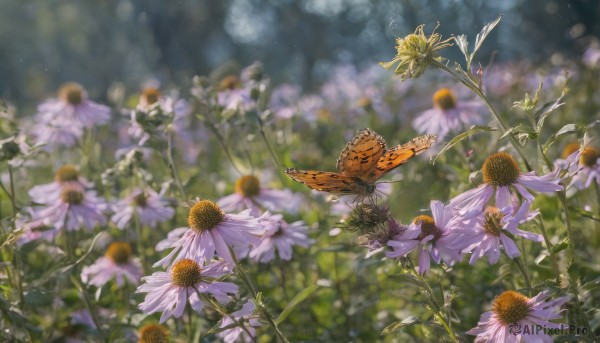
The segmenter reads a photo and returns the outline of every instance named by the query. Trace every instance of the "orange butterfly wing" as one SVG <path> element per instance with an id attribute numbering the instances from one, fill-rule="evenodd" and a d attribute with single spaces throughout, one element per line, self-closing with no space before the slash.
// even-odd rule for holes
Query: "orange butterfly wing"
<path id="1" fill-rule="evenodd" d="M 424 135 L 415 138 L 404 144 L 394 147 L 381 156 L 374 167 L 369 171 L 366 180 L 369 184 L 374 182 L 395 168 L 405 163 L 412 158 L 428 149 L 436 141 L 437 137 L 436 135 Z"/>
<path id="2" fill-rule="evenodd" d="M 386 146 L 384 139 L 377 133 L 367 128 L 360 131 L 356 134 L 352 141 L 347 143 L 345 147 L 342 151 L 337 161 L 337 168 L 341 174 L 351 177 L 357 177 L 363 179 L 367 176 L 369 171 L 373 169 L 385 152 Z"/>
<path id="3" fill-rule="evenodd" d="M 334 194 L 353 194 L 360 193 L 359 184 L 356 179 L 339 173 L 308 170 L 299 170 L 295 168 L 289 168 L 284 172 L 295 181 L 302 183 L 314 190 L 328 192 Z"/>

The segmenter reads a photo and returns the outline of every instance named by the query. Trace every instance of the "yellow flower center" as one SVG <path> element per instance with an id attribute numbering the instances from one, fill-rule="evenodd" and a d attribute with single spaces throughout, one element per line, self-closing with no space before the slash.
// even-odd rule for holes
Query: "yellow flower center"
<path id="1" fill-rule="evenodd" d="M 117 264 L 123 264 L 127 263 L 132 255 L 132 249 L 129 243 L 123 242 L 114 242 L 109 245 L 106 251 L 105 256 L 109 258 Z"/>
<path id="2" fill-rule="evenodd" d="M 168 330 L 164 326 L 155 324 L 149 324 L 142 327 L 139 332 L 139 339 L 138 343 L 168 343 Z"/>
<path id="3" fill-rule="evenodd" d="M 195 285 L 200 282 L 201 278 L 201 268 L 198 263 L 190 259 L 183 259 L 174 263 L 174 264 L 171 270 L 171 274 L 172 284 L 181 287 L 190 287 Z"/>
<path id="4" fill-rule="evenodd" d="M 188 217 L 188 224 L 190 228 L 200 232 L 213 229 L 224 220 L 225 214 L 218 205 L 211 201 L 207 200 L 200 200 L 190 210 Z"/>
<path id="5" fill-rule="evenodd" d="M 158 102 L 160 96 L 160 92 L 158 89 L 154 88 L 148 88 L 143 90 L 141 94 L 140 93 L 139 103 L 142 107 L 146 107 Z"/>
<path id="6" fill-rule="evenodd" d="M 81 188 L 79 187 L 72 187 L 67 185 L 62 189 L 60 197 L 63 202 L 72 205 L 77 205 L 82 203 L 84 199 L 84 194 Z"/>
<path id="7" fill-rule="evenodd" d="M 372 100 L 368 97 L 360 97 L 357 102 L 357 106 L 365 109 L 373 107 L 372 106 Z"/>
<path id="8" fill-rule="evenodd" d="M 62 183 L 63 182 L 74 181 L 78 180 L 79 176 L 79 173 L 75 166 L 71 165 L 64 165 L 59 168 L 58 169 L 55 174 L 55 180 Z"/>
<path id="9" fill-rule="evenodd" d="M 580 164 L 585 166 L 587 167 L 591 167 L 595 165 L 597 161 L 600 156 L 600 150 L 596 148 L 592 147 L 585 147 L 582 152 L 581 155 L 580 160 Z"/>
<path id="10" fill-rule="evenodd" d="M 79 83 L 70 82 L 61 86 L 58 92 L 58 97 L 63 101 L 71 105 L 78 105 L 83 101 L 84 97 L 84 89 Z"/>
<path id="11" fill-rule="evenodd" d="M 484 214 L 485 218 L 483 226 L 485 231 L 489 234 L 496 236 L 500 236 L 500 233 L 502 229 L 502 221 L 503 215 L 497 207 L 490 206 L 485 209 Z"/>
<path id="12" fill-rule="evenodd" d="M 500 152 L 491 155 L 484 161 L 482 169 L 483 179 L 485 183 L 495 186 L 507 186 L 515 183 L 520 173 L 520 169 L 515 159 L 509 154 L 505 152 Z"/>
<path id="13" fill-rule="evenodd" d="M 493 311 L 504 324 L 507 325 L 518 322 L 526 317 L 530 311 L 530 307 L 528 303 L 529 298 L 518 292 L 514 291 L 506 291 L 494 299 L 493 307 Z"/>
<path id="14" fill-rule="evenodd" d="M 134 197 L 132 202 L 134 206 L 145 207 L 147 204 L 147 198 L 144 192 L 141 192 Z"/>
<path id="15" fill-rule="evenodd" d="M 238 77 L 234 75 L 229 75 L 222 79 L 220 83 L 219 84 L 219 89 L 222 90 L 230 90 L 235 89 L 240 87 L 240 81 Z"/>
<path id="16" fill-rule="evenodd" d="M 577 142 L 573 142 L 566 145 L 561 154 L 561 158 L 564 159 L 565 159 L 573 153 L 578 150 L 579 150 L 580 144 Z"/>
<path id="17" fill-rule="evenodd" d="M 237 193 L 245 197 L 252 197 L 258 195 L 260 192 L 260 181 L 255 176 L 249 175 L 245 175 L 247 176 L 243 176 L 236 181 L 235 188 Z"/>
<path id="18" fill-rule="evenodd" d="M 441 235 L 440 231 L 435 224 L 433 217 L 426 215 L 419 215 L 413 219 L 413 224 L 421 224 L 421 233 L 417 239 L 421 240 L 430 235 L 434 235 L 433 241 L 437 240 Z"/>
<path id="19" fill-rule="evenodd" d="M 447 110 L 455 108 L 457 102 L 456 97 L 450 89 L 446 88 L 442 88 L 435 92 L 433 96 L 433 102 L 434 106 L 443 110 Z"/>

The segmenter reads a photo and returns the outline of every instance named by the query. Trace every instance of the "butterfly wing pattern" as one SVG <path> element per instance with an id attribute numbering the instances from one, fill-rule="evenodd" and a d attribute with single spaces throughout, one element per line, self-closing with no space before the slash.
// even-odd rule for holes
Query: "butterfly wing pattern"
<path id="1" fill-rule="evenodd" d="M 436 135 L 426 135 L 417 137 L 405 144 L 397 146 L 387 151 L 384 139 L 375 132 L 367 128 L 359 131 L 352 141 L 348 142 L 337 160 L 337 168 L 340 173 L 309 170 L 299 170 L 295 168 L 286 168 L 286 174 L 294 180 L 304 184 L 313 189 L 338 195 L 355 194 L 363 196 L 367 196 L 373 193 L 375 189 L 374 183 L 380 178 L 392 170 L 429 148 L 436 140 Z"/>

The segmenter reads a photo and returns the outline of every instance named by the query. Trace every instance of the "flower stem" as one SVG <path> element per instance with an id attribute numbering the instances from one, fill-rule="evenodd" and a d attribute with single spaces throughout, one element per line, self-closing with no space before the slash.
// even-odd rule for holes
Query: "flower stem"
<path id="1" fill-rule="evenodd" d="M 178 170 L 173 158 L 172 152 L 173 148 L 173 133 L 169 131 L 167 142 L 168 140 L 167 155 L 168 163 L 171 170 L 172 175 L 176 183 L 181 194 L 186 201 L 188 199 L 182 183 L 180 179 Z"/>
<path id="2" fill-rule="evenodd" d="M 434 60 L 433 65 L 447 72 L 462 83 L 476 94 L 486 105 L 501 127 L 504 134 L 508 131 L 508 125 L 504 121 L 498 111 L 494 107 L 478 85 L 470 78 L 464 77 L 443 63 Z M 514 136 L 511 134 L 508 136 L 512 145 L 523 161 L 528 172 L 533 170 L 527 159 L 524 151 Z"/>
<path id="3" fill-rule="evenodd" d="M 277 337 L 281 342 L 285 343 L 289 343 L 289 341 L 281 331 L 266 307 L 265 307 L 263 303 L 259 298 L 259 294 L 249 278 L 242 268 L 232 248 L 228 246 L 231 255 L 234 261 L 235 265 L 235 269 L 238 275 L 242 280 L 245 284 L 249 291 L 251 292 L 252 296 L 255 301 L 258 311 L 274 330 Z"/>
<path id="4" fill-rule="evenodd" d="M 104 331 L 99 323 L 98 317 L 85 289 L 81 283 L 72 273 L 69 277 L 73 284 L 77 289 L 82 296 L 85 305 L 91 316 L 92 320 L 98 331 L 100 335 L 105 342 L 109 342 L 108 341 L 104 332 Z"/>
<path id="5" fill-rule="evenodd" d="M 234 169 L 241 175 L 243 175 L 243 174 L 234 161 L 232 156 L 226 143 L 223 137 L 212 123 L 208 121 L 205 121 L 206 127 L 216 136 L 217 140 L 222 147 L 224 151 L 227 158 L 231 164 Z"/>
<path id="6" fill-rule="evenodd" d="M 442 307 L 435 298 L 433 290 L 425 279 L 416 269 L 414 264 L 411 259 L 407 257 L 407 259 L 411 267 L 411 271 L 413 274 L 421 283 L 426 289 L 429 295 L 430 300 L 435 309 L 433 314 L 435 319 L 439 321 L 445 329 L 453 342 L 460 343 L 460 341 L 458 337 L 444 317 L 442 310 Z"/>
<path id="7" fill-rule="evenodd" d="M 257 342 L 255 337 L 251 334 L 249 330 L 241 321 L 236 319 L 233 315 L 229 314 L 221 305 L 220 303 L 211 297 L 201 293 L 199 291 L 195 286 L 194 288 L 200 299 L 204 299 L 204 300 L 209 302 L 214 309 L 222 315 L 227 317 L 232 320 L 232 322 L 242 329 L 248 336 L 252 338 L 253 342 Z"/>
<path id="8" fill-rule="evenodd" d="M 553 251 L 552 247 L 553 247 L 550 241 L 541 217 L 537 217 L 538 225 L 544 239 L 544 241 L 548 250 L 551 262 L 552 268 L 554 272 L 556 279 L 557 284 L 560 284 L 560 271 L 558 265 L 558 261 L 556 256 Z"/>
<path id="9" fill-rule="evenodd" d="M 531 295 L 532 287 L 530 278 L 526 268 L 522 261 L 520 257 L 515 257 L 517 258 L 512 259 L 518 267 L 525 280 L 528 292 L 528 295 Z"/>

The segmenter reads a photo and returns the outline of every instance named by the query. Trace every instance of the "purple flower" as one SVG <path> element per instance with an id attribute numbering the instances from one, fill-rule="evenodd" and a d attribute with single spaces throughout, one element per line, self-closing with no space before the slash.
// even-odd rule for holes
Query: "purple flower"
<path id="1" fill-rule="evenodd" d="M 451 246 L 462 251 L 464 253 L 471 253 L 470 264 L 474 264 L 480 257 L 487 256 L 490 264 L 494 264 L 498 262 L 500 255 L 501 245 L 503 246 L 506 254 L 513 259 L 521 255 L 517 246 L 509 235 L 514 235 L 538 242 L 542 242 L 544 238 L 540 235 L 518 229 L 518 225 L 523 223 L 529 221 L 539 214 L 539 211 L 530 212 L 530 203 L 525 200 L 516 213 L 511 205 L 501 209 L 494 207 L 489 207 L 478 215 L 470 218 L 453 229 L 451 234 L 452 240 Z"/>
<path id="2" fill-rule="evenodd" d="M 162 196 L 148 187 L 147 189 L 136 189 L 122 200 L 117 202 L 113 207 L 115 213 L 111 219 L 119 229 L 124 229 L 130 222 L 135 213 L 141 225 L 147 225 L 151 227 L 156 227 L 157 223 L 168 220 L 174 215 L 174 209 L 168 206 Z"/>
<path id="3" fill-rule="evenodd" d="M 463 127 L 481 123 L 482 120 L 480 112 L 484 106 L 481 102 L 473 101 L 469 102 L 465 101 L 458 101 L 453 91 L 447 88 L 442 88 L 433 94 L 433 108 L 420 113 L 413 122 L 413 126 L 418 133 L 437 134 L 441 139 L 450 132 L 456 132 L 464 128 Z"/>
<path id="4" fill-rule="evenodd" d="M 466 333 L 470 335 L 476 335 L 475 343 L 517 343 L 526 342 L 535 343 L 539 342 L 550 343 L 554 340 L 542 330 L 534 330 L 539 326 L 547 328 L 561 329 L 564 325 L 552 322 L 562 317 L 559 310 L 569 299 L 568 297 L 561 297 L 554 300 L 549 300 L 549 291 L 543 291 L 533 298 L 529 298 L 516 291 L 506 291 L 494 299 L 492 311 L 483 313 L 477 326 Z"/>
<path id="5" fill-rule="evenodd" d="M 200 200 L 190 209 L 188 217 L 188 229 L 170 247 L 174 249 L 165 257 L 154 264 L 155 267 L 159 265 L 166 266 L 173 260 L 191 259 L 201 263 L 211 260 L 214 256 L 215 252 L 231 266 L 235 265 L 233 257 L 230 252 L 229 247 L 235 248 L 241 246 L 259 243 L 259 238 L 255 235 L 260 229 L 257 219 L 250 215 L 250 209 L 236 215 L 232 214 L 225 214 L 217 204 L 207 200 Z"/>
<path id="6" fill-rule="evenodd" d="M 132 250 L 130 244 L 123 242 L 113 242 L 108 246 L 105 256 L 101 257 L 93 264 L 82 269 L 81 277 L 83 282 L 100 287 L 104 286 L 109 280 L 114 279 L 117 287 L 121 287 L 126 281 L 131 284 L 137 285 L 142 277 L 142 268 L 139 259 L 132 257 Z"/>
<path id="7" fill-rule="evenodd" d="M 289 84 L 282 84 L 273 90 L 271 95 L 269 107 L 273 112 L 275 118 L 285 120 L 291 119 L 297 112 L 297 104 L 300 98 L 301 91 L 299 87 Z"/>
<path id="8" fill-rule="evenodd" d="M 234 284 L 226 282 L 212 281 L 214 278 L 218 278 L 230 273 L 224 261 L 213 261 L 207 265 L 201 267 L 197 262 L 189 259 L 181 259 L 174 263 L 172 267 L 166 272 L 157 272 L 141 279 L 146 282 L 137 288 L 137 293 L 147 293 L 143 302 L 139 304 L 139 309 L 148 314 L 162 312 L 160 319 L 161 325 L 171 316 L 177 318 L 182 316 L 188 302 L 193 310 L 199 312 L 205 307 L 198 294 L 213 295 L 218 302 L 227 302 L 230 294 L 235 294 L 239 288 Z"/>
<path id="9" fill-rule="evenodd" d="M 509 154 L 505 152 L 501 152 L 490 155 L 484 162 L 482 168 L 483 179 L 484 183 L 476 188 L 463 193 L 457 196 L 450 201 L 449 206 L 458 211 L 462 215 L 472 215 L 481 212 L 488 201 L 496 190 L 496 198 L 495 206 L 499 208 L 503 208 L 509 205 L 511 196 L 510 187 L 514 188 L 522 196 L 529 202 L 533 202 L 534 196 L 526 189 L 531 189 L 535 191 L 546 193 L 560 191 L 564 188 L 561 184 L 560 170 L 558 167 L 552 172 L 543 176 L 537 176 L 535 172 L 521 173 L 519 166 L 515 159 Z"/>
<path id="10" fill-rule="evenodd" d="M 427 273 L 430 268 L 430 255 L 438 265 L 443 260 L 450 265 L 461 259 L 458 249 L 452 248 L 450 245 L 449 233 L 453 230 L 458 223 L 457 217 L 452 217 L 450 208 L 446 207 L 440 201 L 434 200 L 430 204 L 432 216 L 424 215 L 417 216 L 408 227 L 388 242 L 388 246 L 392 247 L 392 251 L 387 251 L 386 256 L 393 258 L 403 257 L 416 248 L 418 248 L 419 254 L 419 273 L 423 274 Z"/>
<path id="11" fill-rule="evenodd" d="M 229 316 L 224 316 L 219 327 L 224 328 L 232 325 L 234 322 L 231 317 L 233 317 L 237 322 L 242 324 L 246 329 L 237 326 L 226 329 L 216 335 L 226 343 L 245 342 L 253 342 L 255 335 L 255 328 L 262 326 L 261 322 L 258 319 L 258 315 L 254 314 L 255 306 L 252 301 L 247 301 L 240 310 L 234 312 Z"/>
<path id="12" fill-rule="evenodd" d="M 239 211 L 245 209 L 251 209 L 253 213 L 260 213 L 260 206 L 271 211 L 287 211 L 291 213 L 297 213 L 298 209 L 302 200 L 301 196 L 288 190 L 278 190 L 261 187 L 259 179 L 251 175 L 246 175 L 237 180 L 235 186 L 236 193 L 223 197 L 218 201 L 218 205 L 225 211 Z"/>
<path id="13" fill-rule="evenodd" d="M 563 169 L 567 169 L 573 176 L 566 189 L 574 188 L 580 190 L 588 188 L 595 182 L 596 184 L 600 184 L 600 150 L 592 146 L 586 145 L 582 147 L 577 143 L 571 143 L 563 150 L 563 159 L 555 160 L 555 165 Z"/>
<path id="14" fill-rule="evenodd" d="M 43 120 L 34 124 L 31 130 L 31 134 L 35 137 L 35 141 L 36 145 L 43 145 L 43 149 L 50 152 L 61 147 L 70 147 L 75 145 L 77 141 L 83 134 L 83 127 L 75 123 L 65 122 L 61 120 Z"/>
<path id="15" fill-rule="evenodd" d="M 299 221 L 289 224 L 283 220 L 281 215 L 270 216 L 270 221 L 274 223 L 262 235 L 260 243 L 250 251 L 249 257 L 254 259 L 259 262 L 265 263 L 274 259 L 276 250 L 282 260 L 288 261 L 292 258 L 293 246 L 298 245 L 306 248 L 315 242 L 307 236 L 308 228 L 303 221 Z M 269 216 L 268 211 L 266 216 Z"/>
<path id="16" fill-rule="evenodd" d="M 60 197 L 61 192 L 66 185 L 73 185 L 78 186 L 84 189 L 90 189 L 93 185 L 84 178 L 80 176 L 78 169 L 72 165 L 64 165 L 57 169 L 54 182 L 48 183 L 49 184 L 38 185 L 31 188 L 28 193 L 33 200 L 38 203 L 51 203 Z"/>
<path id="17" fill-rule="evenodd" d="M 64 228 L 68 231 L 80 230 L 83 227 L 91 230 L 97 225 L 106 225 L 106 218 L 103 212 L 107 209 L 107 205 L 101 198 L 97 197 L 95 191 L 86 191 L 79 185 L 71 183 L 63 186 L 62 190 L 58 193 L 59 197 L 46 204 L 41 208 L 34 208 L 32 221 L 27 224 L 32 226 L 43 225 L 50 226 L 57 230 Z"/>
<path id="18" fill-rule="evenodd" d="M 110 109 L 106 106 L 95 103 L 89 100 L 85 91 L 82 86 L 76 83 L 67 83 L 60 88 L 58 92 L 58 99 L 47 100 L 38 107 L 38 115 L 44 122 L 48 123 L 58 121 L 69 125 L 70 126 L 79 125 L 85 127 L 92 127 L 96 125 L 102 125 L 106 123 L 110 120 Z"/>

